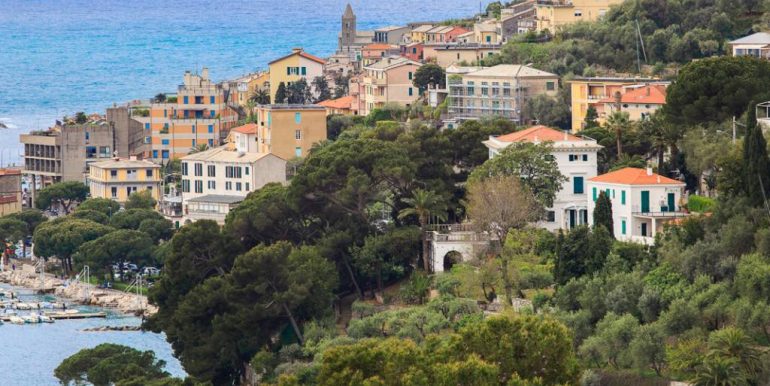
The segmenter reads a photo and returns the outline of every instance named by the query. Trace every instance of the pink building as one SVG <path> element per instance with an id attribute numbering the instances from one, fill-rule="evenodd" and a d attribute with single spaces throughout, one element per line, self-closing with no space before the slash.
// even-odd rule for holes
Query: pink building
<path id="1" fill-rule="evenodd" d="M 361 108 L 360 115 L 367 115 L 376 108 L 380 108 L 386 104 L 392 103 L 408 107 L 419 97 L 420 92 L 413 84 L 413 76 L 422 63 L 398 56 L 391 56 L 364 68 L 362 79 L 359 85 L 359 104 Z"/>
<path id="2" fill-rule="evenodd" d="M 423 59 L 424 44 L 420 42 L 414 42 L 401 46 L 401 56 L 413 61 L 421 62 Z"/>

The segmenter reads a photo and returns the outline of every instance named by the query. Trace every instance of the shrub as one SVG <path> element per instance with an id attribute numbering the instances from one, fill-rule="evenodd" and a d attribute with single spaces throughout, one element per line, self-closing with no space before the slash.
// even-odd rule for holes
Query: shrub
<path id="1" fill-rule="evenodd" d="M 710 198 L 697 195 L 690 195 L 688 199 L 687 208 L 690 212 L 697 213 L 703 213 L 712 211 L 715 204 L 714 200 Z"/>

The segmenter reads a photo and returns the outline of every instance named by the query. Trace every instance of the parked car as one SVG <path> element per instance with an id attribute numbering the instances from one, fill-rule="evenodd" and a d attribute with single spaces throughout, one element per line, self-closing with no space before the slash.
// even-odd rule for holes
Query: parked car
<path id="1" fill-rule="evenodd" d="M 142 274 L 146 276 L 156 276 L 160 274 L 160 269 L 159 269 L 155 267 L 144 267 L 143 271 L 142 269 Z"/>
<path id="2" fill-rule="evenodd" d="M 123 266 L 124 270 L 128 270 L 134 272 L 138 272 L 139 270 L 138 266 L 136 264 L 130 263 L 124 263 Z"/>

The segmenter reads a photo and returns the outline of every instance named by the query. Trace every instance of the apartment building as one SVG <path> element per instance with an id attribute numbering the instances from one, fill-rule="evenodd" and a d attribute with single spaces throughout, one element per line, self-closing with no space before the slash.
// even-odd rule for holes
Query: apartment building
<path id="1" fill-rule="evenodd" d="M 582 21 L 594 21 L 605 15 L 613 5 L 621 4 L 624 0 L 538 0 L 536 6 L 536 27 L 537 31 L 542 32 L 547 30 L 553 33 L 560 27 L 569 24 Z"/>
<path id="2" fill-rule="evenodd" d="M 404 42 L 404 36 L 409 35 L 411 31 L 410 27 L 406 26 L 388 26 L 380 28 L 374 30 L 374 34 L 373 43 L 381 43 L 397 45 Z"/>
<path id="3" fill-rule="evenodd" d="M 507 147 L 522 143 L 550 144 L 551 148 L 551 154 L 554 158 L 562 175 L 568 179 L 562 183 L 561 189 L 557 193 L 552 207 L 546 209 L 546 218 L 537 225 L 552 231 L 562 229 L 567 230 L 589 223 L 589 209 L 587 201 L 587 191 L 584 186 L 586 182 L 597 175 L 597 153 L 602 147 L 594 139 L 572 135 L 566 132 L 543 126 L 535 126 L 524 130 L 500 136 L 492 136 L 484 143 L 489 150 L 490 159 L 495 157 Z"/>
<path id="4" fill-rule="evenodd" d="M 401 51 L 400 55 L 410 60 L 417 62 L 421 62 L 424 58 L 423 56 L 424 52 L 424 43 L 420 42 L 414 42 L 400 46 Z"/>
<path id="5" fill-rule="evenodd" d="M 434 26 L 430 24 L 423 24 L 415 27 L 411 30 L 410 35 L 410 41 L 413 43 L 425 43 L 427 40 L 427 32 L 434 28 Z"/>
<path id="6" fill-rule="evenodd" d="M 614 112 L 618 111 L 628 113 L 630 121 L 640 121 L 648 118 L 656 111 L 664 106 L 666 102 L 666 84 L 651 84 L 649 85 L 637 85 L 624 87 L 623 90 L 615 95 L 608 97 L 599 101 L 597 112 L 599 119 L 604 121 Z"/>
<path id="7" fill-rule="evenodd" d="M 271 102 L 276 102 L 276 91 L 282 82 L 286 87 L 304 78 L 309 86 L 315 77 L 323 76 L 326 62 L 322 59 L 306 52 L 301 48 L 294 48 L 290 54 L 272 61 L 269 64 L 269 79 Z"/>
<path id="8" fill-rule="evenodd" d="M 128 157 L 132 155 L 143 154 L 148 145 L 142 124 L 134 118 L 126 107 L 107 108 L 106 120 L 97 124 L 68 125 L 58 126 L 45 131 L 37 131 L 20 135 L 20 141 L 24 147 L 24 166 L 21 172 L 31 179 L 30 187 L 31 198 L 35 200 L 37 188 L 64 181 L 85 181 L 89 163 L 114 157 Z"/>
<path id="9" fill-rule="evenodd" d="M 277 105 L 260 105 L 255 108 L 257 152 L 262 153 L 271 153 L 285 160 L 306 156 L 314 144 L 327 139 L 326 108 L 318 105 Z"/>
<path id="10" fill-rule="evenodd" d="M 373 43 L 363 47 L 361 53 L 362 54 L 361 65 L 365 67 L 377 62 L 386 57 L 397 55 L 399 55 L 401 51 L 399 46 L 385 43 Z"/>
<path id="11" fill-rule="evenodd" d="M 271 182 L 285 183 L 286 179 L 286 160 L 272 154 L 258 152 L 257 125 L 252 123 L 232 129 L 226 145 L 182 157 L 182 201 L 183 223 L 192 222 L 203 219 L 211 219 L 223 225 L 228 213 L 250 193 Z"/>
<path id="12" fill-rule="evenodd" d="M 459 36 L 470 31 L 462 27 L 452 26 L 438 26 L 431 29 L 426 32 L 426 38 L 424 42 L 429 44 L 436 43 L 441 43 L 456 42 L 458 36 Z"/>
<path id="13" fill-rule="evenodd" d="M 447 44 L 426 44 L 423 49 L 423 55 L 426 61 L 431 60 L 435 61 L 438 65 L 445 68 L 455 64 L 463 63 L 467 65 L 479 65 L 483 60 L 500 53 L 502 46 L 498 44 L 457 43 L 456 43 L 451 43 Z"/>
<path id="14" fill-rule="evenodd" d="M 368 115 L 371 111 L 388 103 L 393 103 L 408 107 L 419 97 L 419 91 L 413 84 L 413 75 L 422 64 L 403 57 L 391 56 L 364 68 L 361 85 L 364 91 L 360 96 L 362 109 L 360 115 Z"/>
<path id="15" fill-rule="evenodd" d="M 200 74 L 194 74 L 189 71 L 185 72 L 183 84 L 179 85 L 176 95 L 170 93 L 164 102 L 153 102 L 143 106 L 134 106 L 132 116 L 144 125 L 146 141 L 151 145 L 145 156 L 160 164 L 184 156 L 202 144 L 211 147 L 218 146 L 223 140 L 230 128 L 236 124 L 239 118 L 237 111 L 233 107 L 238 104 L 229 98 L 230 94 L 223 85 L 212 82 L 207 68 L 203 68 Z"/>
<path id="16" fill-rule="evenodd" d="M 519 65 L 498 65 L 493 67 L 460 67 L 452 66 L 447 69 L 447 83 L 450 101 L 448 108 L 448 115 L 453 119 L 459 121 L 490 116 L 502 117 L 513 120 L 520 120 L 521 107 L 527 100 L 537 95 L 546 95 L 555 97 L 557 92 L 559 76 L 527 66 Z"/>
<path id="17" fill-rule="evenodd" d="M 20 212 L 23 207 L 21 181 L 22 171 L 19 169 L 1 168 L 0 171 L 0 216 L 4 216 L 15 213 Z"/>
<path id="18" fill-rule="evenodd" d="M 86 183 L 89 187 L 91 197 L 98 198 L 112 199 L 122 204 L 126 202 L 131 194 L 148 191 L 155 200 L 160 200 L 161 188 L 160 165 L 147 160 L 140 160 L 134 157 L 128 158 L 117 158 L 90 163 L 88 176 Z"/>
<path id="19" fill-rule="evenodd" d="M 572 131 L 576 132 L 583 129 L 585 125 L 585 119 L 588 109 L 592 106 L 598 113 L 601 109 L 604 114 L 600 115 L 597 120 L 598 124 L 603 124 L 607 118 L 605 104 L 617 95 L 624 95 L 627 91 L 648 85 L 654 85 L 667 86 L 669 83 L 657 79 L 643 78 L 601 77 L 577 77 L 568 81 L 571 88 Z"/>

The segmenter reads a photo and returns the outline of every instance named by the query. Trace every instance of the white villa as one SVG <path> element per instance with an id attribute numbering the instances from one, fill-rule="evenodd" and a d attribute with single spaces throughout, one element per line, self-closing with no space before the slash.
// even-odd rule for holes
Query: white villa
<path id="1" fill-rule="evenodd" d="M 597 176 L 597 153 L 602 147 L 593 139 L 577 136 L 545 126 L 535 126 L 524 130 L 500 136 L 491 136 L 484 144 L 488 147 L 490 159 L 494 157 L 505 148 L 514 143 L 531 142 L 535 143 L 550 142 L 553 148 L 552 154 L 555 158 L 561 172 L 567 179 L 555 198 L 553 207 L 547 209 L 547 218 L 538 225 L 552 231 L 563 229 L 567 230 L 589 222 L 589 214 L 592 208 L 588 206 L 587 191 L 585 187 L 586 181 Z"/>
<path id="2" fill-rule="evenodd" d="M 617 240 L 643 243 L 649 245 L 654 244 L 655 236 L 661 227 L 663 223 L 687 216 L 681 209 L 685 183 L 653 173 L 652 169 L 626 168 L 595 177 L 588 180 L 587 187 L 592 199 L 587 200 L 589 213 L 593 212 L 599 192 L 603 191 L 611 198 L 614 227 L 614 234 Z M 593 225 L 592 215 L 589 223 Z"/>

